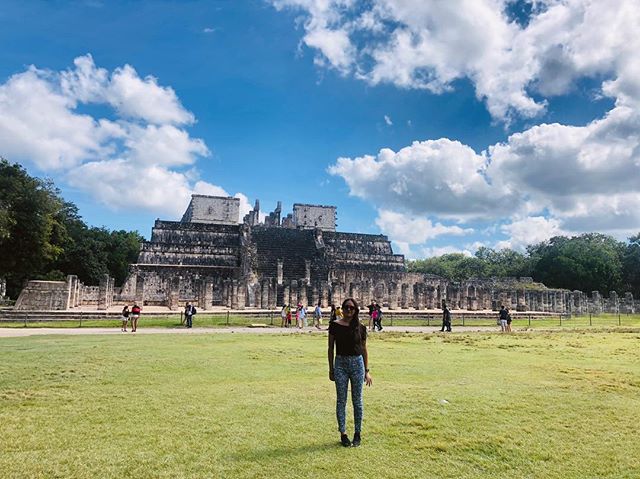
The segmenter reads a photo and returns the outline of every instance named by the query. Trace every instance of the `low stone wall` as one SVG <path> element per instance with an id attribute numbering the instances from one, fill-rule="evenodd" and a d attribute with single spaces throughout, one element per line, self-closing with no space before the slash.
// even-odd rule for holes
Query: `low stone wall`
<path id="1" fill-rule="evenodd" d="M 71 291 L 69 283 L 64 281 L 48 281 L 30 280 L 22 291 L 14 307 L 17 310 L 65 310 L 69 308 L 70 296 Z"/>

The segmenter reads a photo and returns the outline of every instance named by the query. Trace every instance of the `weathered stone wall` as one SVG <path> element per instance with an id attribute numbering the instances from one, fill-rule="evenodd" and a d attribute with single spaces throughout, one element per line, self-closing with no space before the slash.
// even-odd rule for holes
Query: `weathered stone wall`
<path id="1" fill-rule="evenodd" d="M 323 230 L 332 231 L 336 231 L 336 206 L 331 206 L 300 204 L 293 204 L 293 226 L 298 228 L 309 229 L 319 228 Z"/>
<path id="2" fill-rule="evenodd" d="M 14 308 L 17 310 L 65 310 L 69 308 L 70 286 L 68 282 L 64 281 L 48 281 L 30 280 L 22 290 Z"/>
<path id="3" fill-rule="evenodd" d="M 189 223 L 200 223 L 223 224 L 234 225 L 238 224 L 240 218 L 239 213 L 240 200 L 238 198 L 226 197 L 220 197 L 201 195 L 192 195 L 191 201 L 182 219 L 182 222 Z"/>

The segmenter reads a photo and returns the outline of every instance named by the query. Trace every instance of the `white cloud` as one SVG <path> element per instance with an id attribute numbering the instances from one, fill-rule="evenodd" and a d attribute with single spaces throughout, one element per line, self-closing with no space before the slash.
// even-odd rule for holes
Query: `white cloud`
<path id="1" fill-rule="evenodd" d="M 0 86 L 0 154 L 10 160 L 32 164 L 44 172 L 54 172 L 71 185 L 86 192 L 97 200 L 114 209 L 143 209 L 178 217 L 186 207 L 193 191 L 228 195 L 221 187 L 198 180 L 197 171 L 193 167 L 199 159 L 211 155 L 203 140 L 191 137 L 183 127 L 195 121 L 194 115 L 183 107 L 173 89 L 159 85 L 154 77 L 140 78 L 132 66 L 126 65 L 111 72 L 96 66 L 90 54 L 74 59 L 75 68 L 60 72 L 47 71 L 31 66 L 25 72 L 14 75 Z M 87 104 L 107 105 L 113 109 L 113 119 L 99 118 L 77 112 L 79 106 Z M 190 167 L 186 172 L 179 168 Z"/>
<path id="2" fill-rule="evenodd" d="M 388 115 L 384 115 L 384 119 L 385 123 L 389 126 L 392 126 L 393 124 L 393 123 L 391 119 Z"/>
<path id="3" fill-rule="evenodd" d="M 458 226 L 446 226 L 440 223 L 433 224 L 428 218 L 419 218 L 388 210 L 378 210 L 378 216 L 375 221 L 380 230 L 396 243 L 403 243 L 409 245 L 423 243 L 430 239 L 444 235 L 464 235 L 472 233 L 474 229 L 464 229 Z"/>
<path id="4" fill-rule="evenodd" d="M 391 83 L 403 88 L 425 89 L 437 93 L 451 89 L 455 80 L 466 77 L 474 84 L 477 97 L 485 101 L 488 109 L 495 118 L 508 121 L 513 114 L 531 118 L 544 111 L 546 101 L 533 99 L 532 92 L 536 90 L 544 95 L 564 94 L 579 77 L 605 76 L 605 92 L 620 99 L 624 93 L 637 98 L 636 92 L 640 86 L 637 55 L 639 47 L 640 11 L 636 0 L 593 1 L 589 0 L 535 0 L 533 11 L 525 25 L 520 25 L 511 19 L 508 12 L 513 0 L 373 0 L 365 2 L 346 0 L 271 0 L 277 8 L 293 8 L 306 14 L 304 43 L 318 51 L 325 63 L 344 72 L 353 72 L 355 76 L 372 84 Z M 309 37 L 321 36 L 328 28 L 344 48 L 341 55 L 334 50 L 338 42 L 308 42 Z"/>
<path id="5" fill-rule="evenodd" d="M 206 27 L 203 29 L 203 33 L 208 33 L 206 34 L 213 33 L 217 30 L 214 28 L 210 27 Z"/>
<path id="6" fill-rule="evenodd" d="M 535 217 L 528 217 L 512 221 L 512 222 L 501 227 L 502 232 L 510 237 L 507 240 L 496 243 L 496 249 L 510 248 L 515 250 L 524 251 L 527 245 L 534 244 L 544 241 L 554 236 L 561 235 L 565 233 L 561 228 L 559 220 L 552 218 L 547 218 L 540 215 Z"/>
<path id="7" fill-rule="evenodd" d="M 343 177 L 350 189 L 350 194 L 372 201 L 378 208 L 412 213 L 416 215 L 437 215 L 445 218 L 466 219 L 477 217 L 486 218 L 498 217 L 509 213 L 521 203 L 520 196 L 506 186 L 498 189 L 487 182 L 486 173 L 487 161 L 485 157 L 474 152 L 470 147 L 448 139 L 440 139 L 415 143 L 397 152 L 387 149 L 380 150 L 376 157 L 340 158 L 328 170 L 330 174 Z"/>

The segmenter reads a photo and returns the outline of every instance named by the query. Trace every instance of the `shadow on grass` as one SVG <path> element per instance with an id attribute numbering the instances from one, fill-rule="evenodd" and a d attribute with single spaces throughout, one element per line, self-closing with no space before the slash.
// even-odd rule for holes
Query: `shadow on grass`
<path id="1" fill-rule="evenodd" d="M 258 461 L 269 458 L 288 457 L 294 456 L 307 455 L 311 451 L 317 452 L 322 451 L 330 451 L 343 448 L 339 441 L 339 437 L 335 439 L 337 440 L 320 442 L 309 442 L 305 444 L 297 444 L 294 446 L 282 446 L 270 448 L 261 447 L 248 451 L 230 453 L 226 456 L 231 460 L 252 461 Z"/>

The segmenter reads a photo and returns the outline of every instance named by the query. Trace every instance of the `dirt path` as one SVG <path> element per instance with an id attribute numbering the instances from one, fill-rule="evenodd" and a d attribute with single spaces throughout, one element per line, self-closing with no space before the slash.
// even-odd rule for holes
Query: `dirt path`
<path id="1" fill-rule="evenodd" d="M 126 332 L 121 332 L 119 328 L 28 328 L 0 328 L 0 338 L 45 335 L 134 335 L 161 334 L 221 334 L 238 333 L 261 334 L 326 334 L 326 329 L 319 330 L 312 328 L 308 328 L 301 330 L 294 328 L 262 327 L 196 328 L 192 329 L 178 328 L 140 328 L 136 333 Z M 433 333 L 440 333 L 439 327 L 417 326 L 388 326 L 380 333 L 376 332 L 371 334 L 383 334 L 387 332 Z M 454 329 L 454 332 L 499 332 L 499 327 L 459 327 Z"/>

